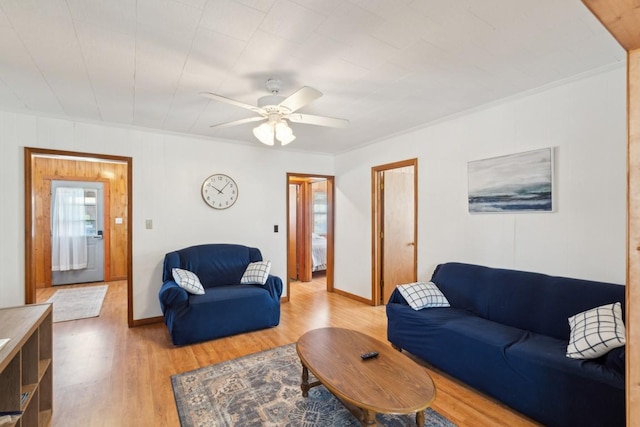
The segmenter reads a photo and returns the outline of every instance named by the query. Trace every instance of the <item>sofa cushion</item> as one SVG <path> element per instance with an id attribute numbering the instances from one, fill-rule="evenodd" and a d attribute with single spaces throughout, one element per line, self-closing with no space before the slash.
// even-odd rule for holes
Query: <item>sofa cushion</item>
<path id="1" fill-rule="evenodd" d="M 256 262 L 253 262 L 248 265 L 240 281 L 241 284 L 255 284 L 264 285 L 268 278 L 271 266 L 271 261 L 260 261 Z"/>
<path id="2" fill-rule="evenodd" d="M 190 271 L 178 268 L 173 268 L 172 273 L 174 280 L 180 287 L 184 289 L 188 292 L 195 295 L 203 295 L 205 292 L 203 287 L 197 275 Z"/>
<path id="3" fill-rule="evenodd" d="M 184 308 L 169 311 L 169 316 L 165 315 L 165 321 L 171 333 L 173 343 L 177 345 L 183 345 L 278 325 L 280 317 L 279 301 L 274 301 L 267 289 L 261 286 L 236 284 L 211 288 L 205 288 L 205 294 L 200 296 L 189 295 L 188 309 Z"/>
<path id="4" fill-rule="evenodd" d="M 530 416 L 545 425 L 552 426 L 624 426 L 625 410 L 625 385 L 624 376 L 597 360 L 589 359 L 572 359 L 565 356 L 566 348 L 566 341 L 543 335 L 530 333 L 526 338 L 506 349 L 505 356 L 505 368 L 513 372 L 512 381 L 519 383 L 512 394 L 496 396 L 506 404 Z M 506 374 L 502 374 L 501 381 L 505 380 Z"/>
<path id="5" fill-rule="evenodd" d="M 624 383 L 619 373 L 603 364 L 600 359 L 590 360 L 571 359 L 565 356 L 566 348 L 566 342 L 555 338 L 539 334 L 527 333 L 526 338 L 506 349 L 506 359 L 510 367 L 518 371 L 518 373 L 532 382 L 542 381 L 541 373 L 550 370 L 556 374 L 548 377 L 550 382 L 557 375 L 561 374 L 568 377 L 580 377 L 585 380 L 597 382 L 618 388 L 624 388 Z"/>
<path id="6" fill-rule="evenodd" d="M 577 314 L 568 319 L 571 330 L 569 343 L 567 347 L 566 356 L 575 359 L 591 359 L 599 357 L 613 349 L 625 345 L 625 327 L 622 318 L 621 303 L 617 303 L 603 305 Z"/>
<path id="7" fill-rule="evenodd" d="M 415 282 L 396 286 L 397 288 L 409 305 L 409 306 L 415 310 L 419 310 L 423 308 L 446 307 L 451 306 L 446 298 L 434 283 L 430 282 Z"/>

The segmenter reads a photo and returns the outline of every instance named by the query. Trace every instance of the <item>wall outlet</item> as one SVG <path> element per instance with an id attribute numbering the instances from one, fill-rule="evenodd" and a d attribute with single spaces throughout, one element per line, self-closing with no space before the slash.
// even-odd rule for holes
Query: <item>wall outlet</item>
<path id="1" fill-rule="evenodd" d="M 150 230 L 151 229 L 153 228 L 153 223 L 151 219 L 147 219 L 145 225 L 146 223 L 146 229 Z"/>

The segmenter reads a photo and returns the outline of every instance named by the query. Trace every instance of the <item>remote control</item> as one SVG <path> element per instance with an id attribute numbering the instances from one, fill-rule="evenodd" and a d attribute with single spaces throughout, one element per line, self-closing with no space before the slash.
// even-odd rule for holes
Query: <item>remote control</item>
<path id="1" fill-rule="evenodd" d="M 361 355 L 362 360 L 366 360 L 377 357 L 378 356 L 378 352 L 374 351 L 370 351 L 372 352 L 368 352 Z"/>

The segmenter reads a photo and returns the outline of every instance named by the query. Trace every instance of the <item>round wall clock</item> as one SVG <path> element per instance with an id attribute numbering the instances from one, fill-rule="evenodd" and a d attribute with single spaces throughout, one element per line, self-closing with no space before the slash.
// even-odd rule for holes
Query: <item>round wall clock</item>
<path id="1" fill-rule="evenodd" d="M 201 191 L 204 201 L 213 208 L 218 209 L 226 209 L 232 206 L 236 201 L 238 197 L 238 188 L 236 182 L 230 177 L 224 174 L 214 174 L 206 179 L 203 183 Z"/>

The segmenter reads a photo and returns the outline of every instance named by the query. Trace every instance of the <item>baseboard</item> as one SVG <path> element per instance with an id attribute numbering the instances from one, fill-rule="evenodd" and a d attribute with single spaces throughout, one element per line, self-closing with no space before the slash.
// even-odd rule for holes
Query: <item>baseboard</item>
<path id="1" fill-rule="evenodd" d="M 159 323 L 163 322 L 164 320 L 163 316 L 158 316 L 156 317 L 147 318 L 139 319 L 134 319 L 132 325 L 134 327 L 152 324 Z"/>
<path id="2" fill-rule="evenodd" d="M 370 305 L 374 305 L 372 300 L 353 294 L 334 288 L 332 292 L 337 294 L 348 298 L 354 300 Z"/>

